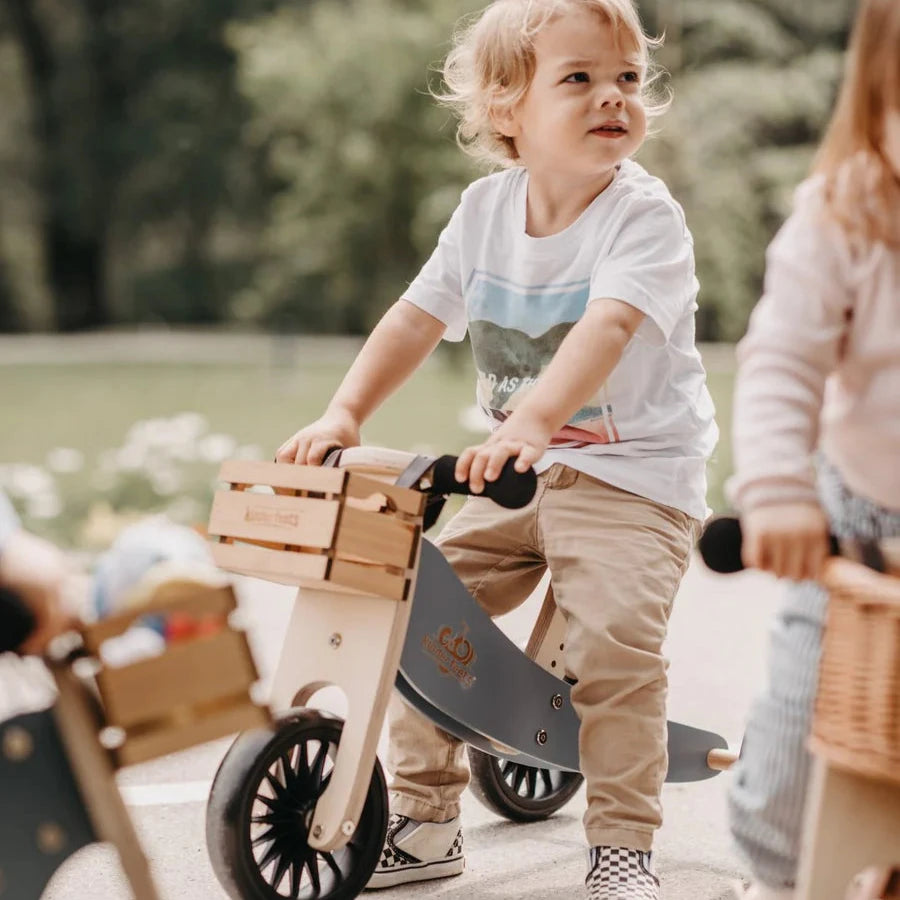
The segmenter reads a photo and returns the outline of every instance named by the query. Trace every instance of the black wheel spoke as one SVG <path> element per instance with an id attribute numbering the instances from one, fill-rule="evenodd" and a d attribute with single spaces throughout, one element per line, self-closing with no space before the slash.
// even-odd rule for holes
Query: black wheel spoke
<path id="1" fill-rule="evenodd" d="M 277 833 L 275 827 L 270 827 L 262 834 L 253 839 L 251 843 L 254 848 L 263 844 L 275 841 L 277 837 Z"/>
<path id="2" fill-rule="evenodd" d="M 293 862 L 291 866 L 290 879 L 290 896 L 296 900 L 300 895 L 302 881 L 303 861 L 303 856 L 298 856 Z"/>
<path id="3" fill-rule="evenodd" d="M 517 766 L 516 769 L 513 787 L 514 791 L 518 794 L 520 794 L 522 785 L 527 779 L 527 767 L 523 766 Z"/>
<path id="4" fill-rule="evenodd" d="M 270 883 L 275 890 L 277 891 L 280 884 L 291 865 L 290 859 L 284 855 L 280 855 L 274 869 L 274 878 Z"/>
<path id="5" fill-rule="evenodd" d="M 304 741 L 297 745 L 298 754 L 296 768 L 295 770 L 300 778 L 303 778 L 309 775 L 308 751 L 306 742 Z"/>
<path id="6" fill-rule="evenodd" d="M 540 772 L 546 794 L 550 794 L 553 792 L 554 788 L 553 780 L 551 772 L 549 769 L 541 769 Z"/>
<path id="7" fill-rule="evenodd" d="M 317 796 L 321 787 L 325 763 L 328 755 L 328 743 L 322 742 L 318 751 L 315 757 L 310 771 L 310 775 L 313 788 Z"/>
<path id="8" fill-rule="evenodd" d="M 280 757 L 280 764 L 286 789 L 289 793 L 296 787 L 298 780 L 297 774 L 292 765 L 289 751 Z"/>
<path id="9" fill-rule="evenodd" d="M 267 849 L 262 858 L 258 860 L 258 865 L 260 873 L 280 855 L 279 852 L 277 842 L 273 841 Z"/>
<path id="10" fill-rule="evenodd" d="M 278 797 L 269 797 L 263 794 L 257 793 L 256 800 L 264 804 L 270 811 L 276 812 L 280 806 Z"/>
<path id="11" fill-rule="evenodd" d="M 282 801 L 286 794 L 286 790 L 279 780 L 275 777 L 271 771 L 265 773 L 265 779 L 275 793 L 275 797 L 280 801 Z"/>
<path id="12" fill-rule="evenodd" d="M 251 817 L 251 823 L 256 824 L 274 825 L 284 820 L 284 815 L 280 816 L 276 813 L 272 812 L 268 812 L 263 815 L 255 815 Z"/>
<path id="13" fill-rule="evenodd" d="M 321 852 L 320 854 L 334 874 L 339 883 L 343 879 L 343 873 L 340 868 L 332 853 L 328 852 Z"/>
<path id="14" fill-rule="evenodd" d="M 321 883 L 318 865 L 318 853 L 312 853 L 307 861 L 307 867 L 316 898 L 321 894 Z"/>

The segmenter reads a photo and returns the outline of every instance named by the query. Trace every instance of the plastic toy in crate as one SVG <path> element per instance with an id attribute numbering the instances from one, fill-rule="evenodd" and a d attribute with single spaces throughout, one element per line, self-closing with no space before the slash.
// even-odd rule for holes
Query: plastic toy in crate
<path id="1" fill-rule="evenodd" d="M 96 679 L 107 728 L 119 729 L 120 741 L 113 751 L 118 766 L 130 765 L 240 731 L 263 726 L 268 722 L 268 713 L 253 702 L 249 690 L 259 677 L 244 633 L 228 623 L 237 605 L 232 586 L 180 578 L 165 580 L 156 586 L 151 601 L 82 629 L 84 647 L 96 664 Z M 105 653 L 105 646 L 140 633 L 158 636 L 159 646 L 145 640 L 133 642 L 142 659 L 117 665 L 121 653 Z M 120 643 L 117 647 L 127 651 L 129 647 Z"/>
<path id="2" fill-rule="evenodd" d="M 59 694 L 52 708 L 0 720 L 0 789 L 4 815 L 0 817 L 0 899 L 38 900 L 55 870 L 79 848 L 105 840 L 115 845 L 136 900 L 158 900 L 149 869 L 114 779 L 116 769 L 231 734 L 269 724 L 269 709 L 255 705 L 249 690 L 259 678 L 244 632 L 234 627 L 235 595 L 226 575 L 214 569 L 205 542 L 183 529 L 158 523 L 140 525 L 118 541 L 97 568 L 92 605 L 102 617 L 63 638 L 46 659 Z"/>

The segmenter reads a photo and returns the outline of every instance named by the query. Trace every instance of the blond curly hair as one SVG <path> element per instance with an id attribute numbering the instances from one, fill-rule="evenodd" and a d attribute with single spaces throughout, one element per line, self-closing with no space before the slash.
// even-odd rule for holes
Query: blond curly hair
<path id="1" fill-rule="evenodd" d="M 633 50 L 643 71 L 642 90 L 648 117 L 659 116 L 669 105 L 669 97 L 656 98 L 652 90 L 658 71 L 651 68 L 651 51 L 661 45 L 663 39 L 650 37 L 644 32 L 633 0 L 495 0 L 487 8 L 461 22 L 441 71 L 445 90 L 432 92 L 436 100 L 452 109 L 458 118 L 457 141 L 463 150 L 480 161 L 493 166 L 512 166 L 517 164 L 518 156 L 513 139 L 499 133 L 493 124 L 492 113 L 515 107 L 528 90 L 535 70 L 535 38 L 546 25 L 573 9 L 593 10 L 612 25 L 623 44 Z"/>

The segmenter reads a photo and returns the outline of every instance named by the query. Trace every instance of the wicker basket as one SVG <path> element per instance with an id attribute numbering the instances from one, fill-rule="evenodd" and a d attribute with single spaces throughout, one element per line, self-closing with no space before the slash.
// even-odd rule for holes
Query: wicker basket
<path id="1" fill-rule="evenodd" d="M 811 750 L 834 765 L 865 776 L 900 784 L 900 579 L 878 574 L 857 564 L 836 559 L 829 566 L 823 581 L 830 594 L 829 612 L 825 632 L 811 745 Z"/>

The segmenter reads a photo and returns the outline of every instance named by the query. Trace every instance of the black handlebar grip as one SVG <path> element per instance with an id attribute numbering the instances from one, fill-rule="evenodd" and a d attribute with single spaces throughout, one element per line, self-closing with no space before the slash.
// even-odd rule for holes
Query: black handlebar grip
<path id="1" fill-rule="evenodd" d="M 37 624 L 34 614 L 16 594 L 4 588 L 0 588 L 0 653 L 14 651 L 24 642 L 35 629 Z"/>
<path id="2" fill-rule="evenodd" d="M 537 485 L 537 475 L 531 466 L 526 472 L 520 473 L 514 470 L 515 459 L 508 459 L 498 477 L 494 482 L 485 482 L 485 487 L 482 493 L 477 495 L 487 497 L 505 508 L 516 509 L 526 506 L 533 499 Z M 454 474 L 457 458 L 453 456 L 445 455 L 436 460 L 432 473 L 433 486 L 432 491 L 439 494 L 446 494 L 450 493 L 466 495 L 474 494 L 467 482 L 458 482 Z"/>
<path id="3" fill-rule="evenodd" d="M 742 532 L 739 518 L 722 516 L 712 519 L 705 528 L 698 542 L 698 547 L 703 561 L 713 571 L 724 574 L 729 574 L 741 571 L 745 568 L 742 558 Z M 837 539 L 832 534 L 829 538 L 829 551 L 832 556 L 839 555 L 840 549 Z"/>
<path id="4" fill-rule="evenodd" d="M 698 547 L 704 563 L 713 571 L 724 574 L 728 574 L 744 570 L 744 565 L 741 557 L 742 543 L 742 535 L 740 522 L 737 518 L 727 517 L 719 517 L 711 520 L 704 529 L 698 541 Z"/>

